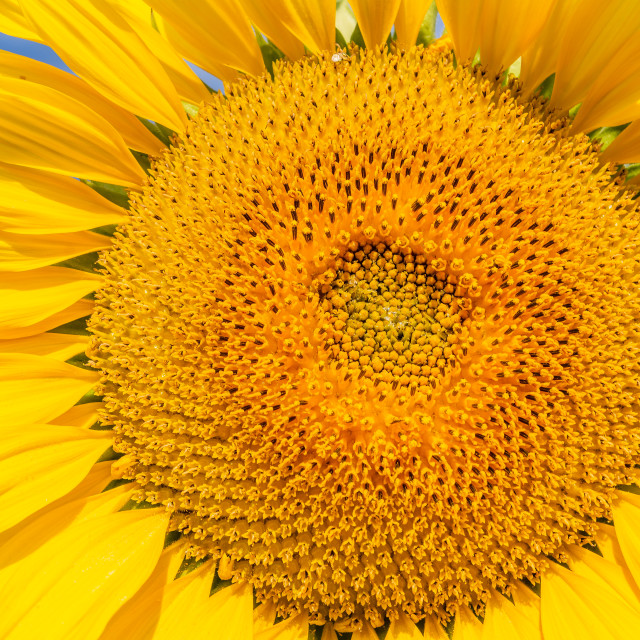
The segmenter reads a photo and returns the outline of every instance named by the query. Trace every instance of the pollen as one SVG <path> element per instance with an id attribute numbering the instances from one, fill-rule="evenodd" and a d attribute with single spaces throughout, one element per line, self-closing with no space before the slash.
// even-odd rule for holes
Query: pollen
<path id="1" fill-rule="evenodd" d="M 219 576 L 252 584 L 257 602 L 272 602 L 282 618 L 305 611 L 313 622 L 340 621 L 355 628 L 366 619 L 376 627 L 404 612 L 415 621 L 434 614 L 443 622 L 466 604 L 480 614 L 492 588 L 508 595 L 537 580 L 551 560 L 566 561 L 569 545 L 592 542 L 599 518 L 610 519 L 615 486 L 634 481 L 639 454 L 639 213 L 631 193 L 598 160 L 597 151 L 586 137 L 569 135 L 569 118 L 549 110 L 541 97 L 526 102 L 514 80 L 506 82 L 452 61 L 446 52 L 415 48 L 404 52 L 354 49 L 337 60 L 330 54 L 274 65 L 274 77 L 242 80 L 204 106 L 166 152 L 154 160 L 146 186 L 132 197 L 130 218 L 117 229 L 113 247 L 101 256 L 105 283 L 97 294 L 89 356 L 102 375 L 103 421 L 113 426 L 118 473 L 136 484 L 138 499 L 165 505 L 194 555 L 219 560 Z"/>

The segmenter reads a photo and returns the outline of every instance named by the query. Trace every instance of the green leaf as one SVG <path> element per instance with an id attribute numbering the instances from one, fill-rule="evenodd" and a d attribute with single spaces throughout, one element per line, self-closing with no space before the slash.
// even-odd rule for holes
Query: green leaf
<path id="1" fill-rule="evenodd" d="M 357 22 L 354 14 L 347 0 L 337 0 L 336 17 L 335 23 L 336 25 L 336 30 L 340 33 L 345 44 L 343 46 L 337 39 L 336 41 L 342 46 L 346 47 L 346 44 L 352 40 L 352 36 L 357 25 Z"/>
<path id="2" fill-rule="evenodd" d="M 416 44 L 421 44 L 426 47 L 436 38 L 435 31 L 436 27 L 437 9 L 435 0 L 429 7 L 420 28 L 417 39 Z"/>
<path id="3" fill-rule="evenodd" d="M 101 195 L 122 208 L 129 209 L 129 196 L 127 190 L 121 186 L 85 179 L 82 181 Z"/>
<path id="4" fill-rule="evenodd" d="M 604 151 L 613 141 L 630 123 L 625 124 L 613 127 L 602 127 L 593 131 L 588 134 L 591 140 L 600 142 L 601 146 L 601 151 Z"/>

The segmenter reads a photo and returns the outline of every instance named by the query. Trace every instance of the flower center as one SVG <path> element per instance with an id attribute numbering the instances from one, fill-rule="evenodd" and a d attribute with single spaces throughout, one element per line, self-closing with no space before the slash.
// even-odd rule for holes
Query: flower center
<path id="1" fill-rule="evenodd" d="M 431 263 L 425 255 L 415 255 L 407 243 L 403 248 L 397 243 L 360 246 L 354 243 L 336 263 L 335 279 L 320 290 L 326 296 L 323 305 L 332 318 L 331 336 L 326 343 L 332 355 L 340 365 L 362 373 L 366 379 L 413 387 L 414 393 L 419 385 L 435 384 L 444 371 L 454 363 L 463 321 L 468 315 L 471 302 L 446 276 L 443 261 Z"/>
<path id="2" fill-rule="evenodd" d="M 185 134 L 154 162 L 147 185 L 132 197 L 131 215 L 101 260 L 106 273 L 91 322 L 94 335 L 90 355 L 102 373 L 103 421 L 114 426 L 118 472 L 136 483 L 138 498 L 165 505 L 196 555 L 222 559 L 223 575 L 252 584 L 257 600 L 273 602 L 282 617 L 306 610 L 312 621 L 369 619 L 375 626 L 403 611 L 416 621 L 431 613 L 446 619 L 465 603 L 480 609 L 494 588 L 511 595 L 526 579 L 535 583 L 551 557 L 562 561 L 569 545 L 593 540 L 599 518 L 610 518 L 615 486 L 631 482 L 640 451 L 638 211 L 630 195 L 602 169 L 587 137 L 570 137 L 567 119 L 546 113 L 540 98 L 526 102 L 517 89 L 430 51 L 416 48 L 404 53 L 357 51 L 336 61 L 329 55 L 275 66 L 275 77 L 240 82 L 202 107 Z"/>

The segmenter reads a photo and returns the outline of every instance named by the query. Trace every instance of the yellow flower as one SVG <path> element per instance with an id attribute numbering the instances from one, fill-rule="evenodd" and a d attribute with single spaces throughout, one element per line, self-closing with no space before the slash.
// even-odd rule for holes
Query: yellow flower
<path id="1" fill-rule="evenodd" d="M 76 75 L 12 54 L 0 53 L 0 421 L 0 638 L 68 639 L 374 640 L 632 638 L 640 627 L 639 342 L 640 280 L 638 249 L 640 214 L 631 177 L 640 158 L 639 11 L 636 0 L 468 0 L 437 0 L 448 34 L 433 40 L 436 8 L 429 0 L 269 0 L 3 0 L 0 30 L 51 45 Z M 209 92 L 184 60 L 210 71 L 225 82 L 225 94 Z"/>

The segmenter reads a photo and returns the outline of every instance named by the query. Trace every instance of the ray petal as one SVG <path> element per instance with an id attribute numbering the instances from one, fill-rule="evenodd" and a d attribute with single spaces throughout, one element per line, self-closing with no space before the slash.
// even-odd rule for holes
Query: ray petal
<path id="1" fill-rule="evenodd" d="M 68 334 L 54 333 L 45 333 L 37 335 L 21 338 L 6 340 L 0 340 L 0 353 L 23 353 L 49 357 L 60 361 L 64 361 L 85 350 L 89 342 L 89 337 Z"/>
<path id="2" fill-rule="evenodd" d="M 48 640 L 60 640 L 72 638 L 97 639 L 111 616 L 129 599 L 134 595 L 151 573 L 161 553 L 169 515 L 159 509 L 139 509 L 92 517 L 72 524 L 48 540 L 29 555 L 0 571 L 0 592 L 4 607 L 0 627 L 0 636 L 12 640 L 26 640 L 40 636 L 46 620 L 46 636 Z"/>
<path id="3" fill-rule="evenodd" d="M 457 59 L 462 62 L 467 62 L 473 59 L 478 49 L 480 42 L 479 36 L 482 0 L 471 0 L 463 3 L 458 0 L 436 0 L 439 13 L 442 17 L 445 26 L 453 41 Z"/>
<path id="4" fill-rule="evenodd" d="M 400 613 L 399 617 L 391 622 L 386 636 L 387 640 L 423 640 L 424 636 L 406 614 Z"/>
<path id="5" fill-rule="evenodd" d="M 39 169 L 49 170 L 59 174 L 92 179 L 137 188 L 146 176 L 131 154 L 117 131 L 103 118 L 74 99 L 54 89 L 36 83 L 3 77 L 0 81 L 0 150 L 3 160 L 11 164 Z"/>
<path id="6" fill-rule="evenodd" d="M 606 149 L 601 153 L 600 158 L 602 162 L 625 163 L 632 163 L 640 161 L 640 120 L 636 120 L 620 133 Z"/>
<path id="7" fill-rule="evenodd" d="M 482 640 L 483 626 L 479 619 L 476 617 L 468 607 L 464 606 L 457 611 L 456 615 L 453 634 L 453 640 Z"/>
<path id="8" fill-rule="evenodd" d="M 421 25 L 429 7 L 433 4 L 434 0 L 401 0 L 395 23 L 397 41 L 400 46 L 405 48 L 409 48 L 415 44 L 420 30 Z"/>
<path id="9" fill-rule="evenodd" d="M 307 640 L 308 636 L 308 617 L 305 613 L 291 617 L 271 627 L 254 634 L 254 640 Z M 237 640 L 234 638 L 228 640 Z"/>
<path id="10" fill-rule="evenodd" d="M 81 430 L 71 426 L 37 425 L 2 427 L 2 445 L 0 451 L 0 531 L 8 529 L 51 502 L 66 494 L 79 484 L 99 457 L 111 443 L 110 432 Z"/>
<path id="11" fill-rule="evenodd" d="M 482 633 L 483 640 L 490 640 L 494 638 L 509 638 L 515 640 L 541 640 L 542 637 L 539 618 L 532 620 L 519 610 L 518 606 L 514 604 L 498 593 L 494 593 L 486 608 Z"/>
<path id="12" fill-rule="evenodd" d="M 14 37 L 40 42 L 40 37 L 33 29 L 31 23 L 25 18 L 20 4 L 20 0 L 0 0 L 0 32 L 7 34 Z"/>
<path id="13" fill-rule="evenodd" d="M 613 514 L 615 531 L 625 562 L 637 585 L 640 586 L 640 496 L 626 491 L 618 491 L 618 502 L 613 509 Z"/>
<path id="14" fill-rule="evenodd" d="M 108 99 L 135 114 L 167 126 L 176 131 L 182 130 L 186 122 L 186 116 L 175 89 L 160 63 L 115 7 L 105 0 L 22 0 L 23 9 L 43 38 L 55 50 L 71 69 Z"/>
<path id="15" fill-rule="evenodd" d="M 640 614 L 632 608 L 612 589 L 601 579 L 592 579 L 581 576 L 556 564 L 542 576 L 541 617 L 542 630 L 545 640 L 581 640 L 585 638 L 597 638 L 601 640 L 618 640 L 622 638 L 632 637 L 640 626 Z"/>
<path id="16" fill-rule="evenodd" d="M 353 10 L 359 25 L 365 43 L 367 47 L 372 48 L 385 42 L 395 21 L 400 5 L 400 0 L 350 0 L 350 4 Z"/>
<path id="17" fill-rule="evenodd" d="M 99 378 L 98 374 L 47 357 L 27 354 L 4 354 L 0 355 L 0 424 L 10 426 L 27 425 L 33 423 L 45 422 L 58 416 L 68 409 L 95 385 Z"/>

